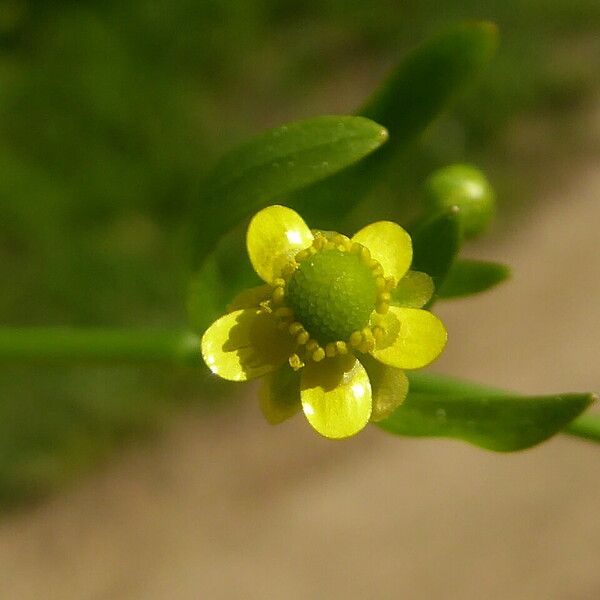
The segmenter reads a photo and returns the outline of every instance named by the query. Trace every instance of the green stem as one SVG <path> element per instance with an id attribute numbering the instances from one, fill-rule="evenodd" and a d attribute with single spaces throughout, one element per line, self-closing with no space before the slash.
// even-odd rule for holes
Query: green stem
<path id="1" fill-rule="evenodd" d="M 162 363 L 192 365 L 201 365 L 199 336 L 188 331 L 167 330 L 55 328 L 0 328 L 0 363 L 50 363 L 55 364 L 79 362 L 108 364 L 131 363 Z M 474 395 L 501 396 L 507 393 L 503 390 L 435 374 L 418 372 L 409 374 L 412 391 L 418 392 L 467 396 Z M 600 415 L 587 413 L 573 420 L 563 431 L 569 435 L 600 442 Z"/>
<path id="2" fill-rule="evenodd" d="M 99 363 L 141 363 L 156 362 L 176 364 L 200 364 L 199 336 L 189 332 L 164 330 L 110 329 L 84 329 L 49 327 L 47 328 L 0 328 L 0 364 L 17 362 L 70 363 L 76 362 Z"/>
<path id="3" fill-rule="evenodd" d="M 457 396 L 483 395 L 488 396 L 503 396 L 507 391 L 445 376 L 420 372 L 412 373 L 408 372 L 408 376 L 410 380 L 410 389 L 417 392 L 440 394 L 446 393 Z M 600 414 L 586 413 L 578 417 L 568 424 L 563 432 L 570 435 L 594 441 L 600 443 Z"/>

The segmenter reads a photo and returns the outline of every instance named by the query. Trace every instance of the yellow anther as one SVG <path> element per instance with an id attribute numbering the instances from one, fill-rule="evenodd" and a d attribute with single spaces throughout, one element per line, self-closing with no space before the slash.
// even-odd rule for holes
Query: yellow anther
<path id="1" fill-rule="evenodd" d="M 375 326 L 383 326 L 385 321 L 385 320 L 382 315 L 376 313 L 371 315 L 371 323 Z"/>
<path id="2" fill-rule="evenodd" d="M 396 285 L 395 279 L 392 277 L 387 277 L 386 280 L 386 287 L 387 291 L 389 291 L 393 290 Z"/>
<path id="3" fill-rule="evenodd" d="M 371 255 L 369 249 L 363 246 L 360 251 L 360 256 L 364 264 L 368 266 L 370 265 L 371 257 Z"/>
<path id="4" fill-rule="evenodd" d="M 277 287 L 273 289 L 272 296 L 271 295 L 273 302 L 277 303 L 281 303 L 283 300 L 285 296 L 285 292 L 283 287 Z"/>
<path id="5" fill-rule="evenodd" d="M 313 352 L 319 348 L 319 345 L 317 341 L 313 339 L 312 339 L 306 343 L 306 348 L 308 352 Z"/>
<path id="6" fill-rule="evenodd" d="M 296 337 L 296 343 L 300 345 L 304 345 L 308 342 L 310 338 L 309 334 L 305 331 L 301 331 Z"/>
<path id="7" fill-rule="evenodd" d="M 380 276 L 379 275 L 376 279 L 376 285 L 378 292 L 384 291 L 386 287 L 386 282 L 384 278 Z"/>
<path id="8" fill-rule="evenodd" d="M 273 283 L 273 286 L 276 287 L 283 287 L 287 284 L 286 283 L 285 279 L 281 278 L 276 278 Z"/>
<path id="9" fill-rule="evenodd" d="M 272 313 L 272 309 L 271 304 L 269 301 L 265 300 L 260 302 L 259 305 L 262 310 L 267 313 Z"/>
<path id="10" fill-rule="evenodd" d="M 379 277 L 383 276 L 384 272 L 383 268 L 382 267 L 378 262 L 372 269 L 373 274 L 375 277 Z"/>
<path id="11" fill-rule="evenodd" d="M 378 300 L 382 302 L 388 302 L 391 300 L 391 296 L 390 292 L 383 292 L 378 295 Z"/>
<path id="12" fill-rule="evenodd" d="M 378 326 L 374 326 L 376 327 L 373 327 L 373 335 L 376 341 L 378 342 L 382 340 L 385 336 L 385 331 L 382 327 Z"/>
<path id="13" fill-rule="evenodd" d="M 364 327 L 362 331 L 362 336 L 364 340 L 368 342 L 368 341 L 373 340 L 373 333 L 370 327 Z"/>
<path id="14" fill-rule="evenodd" d="M 312 254 L 309 249 L 306 249 L 302 250 L 296 254 L 295 259 L 297 262 L 301 262 L 305 260 L 311 256 Z"/>
<path id="15" fill-rule="evenodd" d="M 375 340 L 366 340 L 362 342 L 358 348 L 358 350 L 364 353 L 367 353 L 371 351 L 375 348 Z"/>
<path id="16" fill-rule="evenodd" d="M 313 361 L 318 362 L 319 362 L 325 358 L 325 351 L 320 346 L 318 349 L 313 352 L 312 357 Z"/>
<path id="17" fill-rule="evenodd" d="M 294 353 L 292 353 L 289 357 L 288 361 L 292 369 L 296 371 L 302 368 L 304 365 L 303 361 L 300 358 L 298 354 Z"/>
<path id="18" fill-rule="evenodd" d="M 378 302 L 376 306 L 376 312 L 382 315 L 386 314 L 389 310 L 389 304 L 386 302 Z"/>
<path id="19" fill-rule="evenodd" d="M 316 250 L 319 251 L 323 249 L 327 244 L 327 240 L 321 235 L 317 235 L 314 239 L 312 247 Z"/>
<path id="20" fill-rule="evenodd" d="M 304 330 L 303 326 L 299 323 L 297 322 L 293 322 L 295 323 L 290 324 L 288 330 L 291 335 L 294 336 Z"/>
<path id="21" fill-rule="evenodd" d="M 349 342 L 352 347 L 358 347 L 362 341 L 363 339 L 362 333 L 359 331 L 354 331 L 351 335 L 349 341 Z"/>
<path id="22" fill-rule="evenodd" d="M 334 357 L 337 353 L 337 348 L 336 343 L 332 342 L 326 345 L 325 349 L 325 353 L 327 357 Z"/>
<path id="23" fill-rule="evenodd" d="M 353 254 L 359 255 L 360 254 L 363 247 L 362 245 L 356 242 L 352 242 L 350 246 L 350 252 Z"/>
<path id="24" fill-rule="evenodd" d="M 290 278 L 298 267 L 300 265 L 294 260 L 292 260 L 283 267 L 281 272 L 282 276 L 286 280 Z"/>
<path id="25" fill-rule="evenodd" d="M 348 350 L 346 342 L 342 341 L 336 341 L 335 344 L 337 352 L 341 355 L 344 355 L 348 353 Z"/>

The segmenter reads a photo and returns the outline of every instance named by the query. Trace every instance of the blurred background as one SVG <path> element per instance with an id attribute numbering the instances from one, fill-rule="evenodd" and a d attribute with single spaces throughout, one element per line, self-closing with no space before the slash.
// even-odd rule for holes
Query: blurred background
<path id="1" fill-rule="evenodd" d="M 490 237 L 467 248 L 466 254 L 514 265 L 514 280 L 486 296 L 438 305 L 452 340 L 436 370 L 527 393 L 598 390 L 600 262 L 595 229 L 600 217 L 600 3 L 596 0 L 540 0 L 315 2 L 150 0 L 56 1 L 0 0 L 0 312 L 2 325 L 184 326 L 188 264 L 183 259 L 186 223 L 204 176 L 219 154 L 258 130 L 310 115 L 352 113 L 409 48 L 461 18 L 495 20 L 502 30 L 501 50 L 483 76 L 427 134 L 400 168 L 387 196 L 368 201 L 358 212 L 361 218 L 417 201 L 424 178 L 436 167 L 461 160 L 483 167 L 498 192 L 499 217 Z M 252 393 L 226 403 L 214 403 L 205 372 L 173 368 L 4 366 L 0 366 L 0 597 L 5 598 L 519 598 L 594 599 L 600 597 L 598 501 L 598 451 L 592 445 L 564 438 L 515 456 L 497 456 L 454 442 L 399 440 L 373 430 L 342 444 L 318 439 L 300 418 L 273 430 L 262 421 Z"/>

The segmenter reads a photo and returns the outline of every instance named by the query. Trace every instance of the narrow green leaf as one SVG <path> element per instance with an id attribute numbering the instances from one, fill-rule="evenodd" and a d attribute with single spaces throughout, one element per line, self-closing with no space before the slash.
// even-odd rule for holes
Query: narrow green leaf
<path id="1" fill-rule="evenodd" d="M 385 169 L 391 166 L 399 156 L 479 73 L 493 55 L 498 43 L 498 33 L 495 25 L 488 22 L 474 22 L 457 25 L 426 41 L 406 57 L 358 113 L 381 123 L 389 130 L 390 140 L 384 148 L 356 165 L 294 194 L 291 202 L 301 207 L 308 218 L 318 218 L 320 228 L 330 227 L 339 222 L 339 217 L 353 207 L 385 174 Z"/>
<path id="2" fill-rule="evenodd" d="M 412 391 L 402 405 L 387 419 L 376 424 L 385 430 L 396 435 L 419 437 L 441 437 L 459 439 L 483 448 L 500 452 L 517 451 L 537 445 L 559 432 L 590 405 L 594 398 L 591 394 L 568 394 L 526 397 L 513 395 L 454 396 L 445 394 L 422 393 Z"/>
<path id="3" fill-rule="evenodd" d="M 461 259 L 456 261 L 450 268 L 444 281 L 437 291 L 439 298 L 448 299 L 457 298 L 480 293 L 489 289 L 497 285 L 510 277 L 510 267 L 501 264 L 489 262 L 465 259 Z"/>
<path id="4" fill-rule="evenodd" d="M 387 138 L 387 132 L 383 127 L 363 117 L 324 116 L 300 121 L 278 127 L 257 136 L 224 156 L 211 174 L 195 216 L 193 242 L 193 254 L 197 265 L 214 247 L 223 234 L 257 210 L 280 199 L 288 193 L 326 177 L 359 160 L 379 147 Z"/>
<path id="5" fill-rule="evenodd" d="M 433 279 L 437 289 L 441 286 L 460 248 L 460 227 L 458 211 L 454 210 L 449 210 L 443 213 L 439 213 L 420 223 L 412 233 L 413 249 L 413 257 L 412 270 L 422 271 L 430 275 Z"/>

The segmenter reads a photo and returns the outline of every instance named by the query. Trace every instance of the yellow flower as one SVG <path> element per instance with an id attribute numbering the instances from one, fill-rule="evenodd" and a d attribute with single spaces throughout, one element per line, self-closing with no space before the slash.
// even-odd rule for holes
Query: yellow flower
<path id="1" fill-rule="evenodd" d="M 350 239 L 338 233 L 311 230 L 294 210 L 278 205 L 265 208 L 252 218 L 247 233 L 247 248 L 252 265 L 265 284 L 242 292 L 231 304 L 229 313 L 212 324 L 205 333 L 201 343 L 204 360 L 213 373 L 227 380 L 242 381 L 263 377 L 260 393 L 261 409 L 269 422 L 279 423 L 301 409 L 315 430 L 327 438 L 344 438 L 355 434 L 369 422 L 384 419 L 402 403 L 408 391 L 408 382 L 404 370 L 424 367 L 440 355 L 446 343 L 447 334 L 441 320 L 422 308 L 433 294 L 433 283 L 427 274 L 408 270 L 412 261 L 412 242 L 407 232 L 394 222 L 380 221 L 364 227 Z"/>

